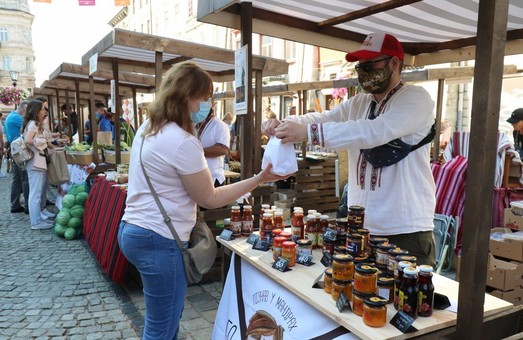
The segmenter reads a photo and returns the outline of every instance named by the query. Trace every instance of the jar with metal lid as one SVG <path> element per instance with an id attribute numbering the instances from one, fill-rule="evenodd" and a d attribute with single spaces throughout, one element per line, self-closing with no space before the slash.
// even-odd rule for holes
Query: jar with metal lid
<path id="1" fill-rule="evenodd" d="M 248 237 L 253 231 L 253 221 L 252 206 L 250 205 L 244 205 L 243 209 L 243 213 L 241 221 L 241 234 L 242 236 L 246 236 Z"/>
<path id="2" fill-rule="evenodd" d="M 396 258 L 397 256 L 408 255 L 408 251 L 400 248 L 398 247 L 394 247 L 396 248 L 389 249 L 388 252 L 387 273 L 391 276 L 395 275 L 394 274 L 397 263 Z"/>
<path id="3" fill-rule="evenodd" d="M 399 302 L 399 288 L 401 284 L 403 277 L 403 271 L 404 269 L 412 266 L 412 263 L 411 263 L 407 261 L 400 261 L 397 266 L 396 269 L 396 273 L 394 279 L 394 307 L 397 311 L 398 310 Z"/>
<path id="4" fill-rule="evenodd" d="M 352 281 L 348 280 L 344 281 L 345 280 L 341 280 L 333 279 L 331 292 L 331 296 L 333 300 L 337 301 L 342 291 L 344 292 L 349 302 L 352 298 Z"/>
<path id="5" fill-rule="evenodd" d="M 334 254 L 347 254 L 347 248 L 344 246 L 339 246 L 339 245 L 334 247 Z"/>
<path id="6" fill-rule="evenodd" d="M 329 216 L 327 215 L 321 215 L 320 218 L 320 222 L 318 228 L 318 239 L 317 237 L 318 248 L 323 248 L 324 239 L 323 241 L 323 235 L 325 231 L 329 226 L 329 221 L 328 223 Z"/>
<path id="7" fill-rule="evenodd" d="M 361 206 L 353 205 L 348 207 L 348 212 L 347 221 L 349 228 L 353 229 L 357 229 L 363 227 L 364 223 L 364 218 L 365 208 Z"/>
<path id="8" fill-rule="evenodd" d="M 337 218 L 336 221 L 336 226 L 337 234 L 340 235 L 341 235 L 342 232 L 345 233 L 347 232 L 347 218 Z"/>
<path id="9" fill-rule="evenodd" d="M 419 294 L 418 277 L 417 269 L 413 267 L 408 267 L 403 270 L 403 275 L 401 284 L 399 288 L 399 301 L 398 310 L 402 311 L 414 319 L 416 319 L 418 315 L 418 296 Z"/>
<path id="10" fill-rule="evenodd" d="M 292 237 L 292 233 L 289 231 L 285 231 L 285 230 L 280 233 L 280 236 L 284 237 L 288 240 L 290 241 Z"/>
<path id="11" fill-rule="evenodd" d="M 355 267 L 354 278 L 354 288 L 358 291 L 362 293 L 375 293 L 377 285 L 377 269 L 367 264 L 360 263 Z"/>
<path id="12" fill-rule="evenodd" d="M 306 238 L 310 240 L 311 240 L 314 249 L 317 245 L 317 226 L 315 216 L 314 214 L 310 214 L 307 216 L 306 229 Z"/>
<path id="13" fill-rule="evenodd" d="M 270 213 L 265 213 L 264 212 L 263 217 L 262 225 L 260 229 L 260 235 L 261 239 L 264 239 L 270 242 L 272 238 L 272 232 L 273 228 L 272 221 L 272 214 Z"/>
<path id="14" fill-rule="evenodd" d="M 295 210 L 293 217 L 294 219 L 294 224 L 291 225 L 291 230 L 292 234 L 297 236 L 300 240 L 301 239 L 305 238 L 305 227 L 303 210 Z"/>
<path id="15" fill-rule="evenodd" d="M 342 233 L 336 236 L 336 243 L 334 244 L 342 246 L 346 246 L 347 233 L 343 232 Z"/>
<path id="16" fill-rule="evenodd" d="M 346 242 L 347 252 L 352 255 L 355 256 L 361 256 L 364 252 L 364 243 L 363 239 L 364 239 L 362 235 L 355 233 L 350 233 L 346 235 Z"/>
<path id="17" fill-rule="evenodd" d="M 370 245 L 370 254 L 371 259 L 375 259 L 376 257 L 376 252 L 379 245 L 379 244 L 388 242 L 388 239 L 384 237 L 370 237 L 370 241 L 369 239 Z"/>
<path id="18" fill-rule="evenodd" d="M 331 294 L 332 284 L 333 280 L 332 275 L 332 268 L 330 267 L 328 268 L 326 268 L 324 272 L 324 291 L 329 294 Z"/>
<path id="19" fill-rule="evenodd" d="M 273 245 L 272 249 L 273 253 L 273 258 L 275 262 L 277 258 L 282 256 L 282 252 L 283 244 L 286 240 L 286 238 L 279 236 L 273 238 Z"/>
<path id="20" fill-rule="evenodd" d="M 333 256 L 332 267 L 333 279 L 345 281 L 353 279 L 354 275 L 354 268 L 353 257 L 347 254 L 336 254 Z"/>
<path id="21" fill-rule="evenodd" d="M 273 229 L 272 232 L 273 239 L 282 235 L 280 234 L 284 231 L 281 229 Z"/>
<path id="22" fill-rule="evenodd" d="M 354 314 L 359 316 L 361 317 L 363 313 L 363 310 L 364 300 L 369 298 L 375 296 L 375 293 L 366 293 L 358 292 L 353 286 L 352 299 L 352 310 Z"/>
<path id="23" fill-rule="evenodd" d="M 279 210 L 278 210 L 274 212 L 273 221 L 273 229 L 282 229 L 282 231 L 285 227 L 283 220 L 283 212 Z"/>
<path id="24" fill-rule="evenodd" d="M 354 232 L 363 236 L 363 245 L 362 247 L 364 252 L 370 252 L 370 232 L 368 229 L 364 228 L 360 228 L 358 229 Z"/>
<path id="25" fill-rule="evenodd" d="M 381 269 L 386 271 L 387 270 L 388 260 L 388 251 L 391 249 L 395 248 L 395 245 L 387 242 L 379 244 L 376 250 L 376 265 Z"/>
<path id="26" fill-rule="evenodd" d="M 363 313 L 363 321 L 367 326 L 374 327 L 383 327 L 386 323 L 386 318 L 387 310 L 386 305 L 388 300 L 380 296 L 374 296 L 376 297 L 371 297 L 364 300 Z"/>
<path id="27" fill-rule="evenodd" d="M 264 211 L 270 209 L 270 205 L 268 204 L 262 204 L 261 206 L 261 210 L 259 214 L 259 219 L 258 230 L 261 230 L 263 222 L 263 214 L 266 212 Z"/>
<path id="28" fill-rule="evenodd" d="M 288 267 L 293 267 L 296 263 L 296 243 L 291 241 L 285 241 L 284 243 L 283 241 L 282 253 L 282 257 L 289 261 L 288 263 Z"/>
<path id="29" fill-rule="evenodd" d="M 398 265 L 399 262 L 404 261 L 411 263 L 411 265 L 409 266 L 416 267 L 417 259 L 415 256 L 411 255 L 398 255 L 400 256 L 396 256 L 396 265 L 394 271 L 394 277 L 398 276 L 397 275 Z"/>
<path id="30" fill-rule="evenodd" d="M 299 257 L 305 255 L 312 256 L 312 241 L 311 241 L 307 239 L 300 239 L 296 241 L 297 247 L 297 257 Z"/>
<path id="31" fill-rule="evenodd" d="M 326 251 L 330 253 L 331 255 L 335 253 L 334 252 L 335 242 L 330 240 L 324 240 L 323 252 L 324 251 Z"/>
<path id="32" fill-rule="evenodd" d="M 428 265 L 421 265 L 417 268 L 419 268 L 419 279 L 418 277 L 419 285 L 418 310 L 418 315 L 421 317 L 427 317 L 431 316 L 433 312 L 434 294 L 434 286 L 432 282 L 432 276 L 433 268 Z"/>
<path id="33" fill-rule="evenodd" d="M 376 294 L 383 297 L 387 299 L 387 303 L 393 303 L 394 301 L 394 278 L 392 277 L 378 277 Z"/>
<path id="34" fill-rule="evenodd" d="M 354 258 L 354 262 L 355 266 L 360 263 L 368 263 L 374 265 L 374 263 L 369 262 L 369 256 L 366 254 L 364 254 L 360 256 L 356 256 L 352 258 Z"/>
<path id="35" fill-rule="evenodd" d="M 231 208 L 230 225 L 230 229 L 232 232 L 232 236 L 235 237 L 239 237 L 241 236 L 242 226 L 242 219 L 240 210 L 240 206 L 232 206 Z"/>

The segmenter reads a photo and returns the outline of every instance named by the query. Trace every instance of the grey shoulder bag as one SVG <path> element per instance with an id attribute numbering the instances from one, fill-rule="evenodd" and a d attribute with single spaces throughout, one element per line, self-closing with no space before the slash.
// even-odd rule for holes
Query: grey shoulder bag
<path id="1" fill-rule="evenodd" d="M 192 284 L 200 282 L 204 274 L 210 270 L 215 260 L 217 252 L 217 244 L 211 231 L 204 221 L 198 216 L 196 224 L 191 233 L 188 250 L 184 247 L 173 225 L 171 220 L 167 214 L 146 172 L 144 164 L 142 160 L 142 151 L 145 138 L 142 134 L 142 140 L 140 148 L 140 164 L 151 193 L 157 204 L 162 214 L 164 221 L 168 226 L 182 253 L 183 257 L 186 276 L 188 284 Z"/>

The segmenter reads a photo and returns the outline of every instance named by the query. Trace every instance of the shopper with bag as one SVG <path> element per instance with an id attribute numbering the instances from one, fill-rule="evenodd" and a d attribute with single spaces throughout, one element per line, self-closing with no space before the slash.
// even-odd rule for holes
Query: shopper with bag
<path id="1" fill-rule="evenodd" d="M 56 216 L 45 209 L 41 209 L 42 193 L 44 189 L 47 176 L 47 159 L 49 152 L 49 148 L 52 148 L 52 144 L 48 139 L 44 127 L 44 121 L 48 115 L 41 100 L 31 100 L 28 105 L 23 124 L 22 130 L 24 134 L 25 142 L 33 152 L 34 156 L 28 161 L 26 166 L 29 182 L 29 212 L 31 224 L 31 229 L 35 230 L 42 229 L 48 229 L 52 227 L 52 223 L 48 220 Z"/>
<path id="2" fill-rule="evenodd" d="M 270 173 L 271 166 L 250 178 L 233 184 L 215 188 L 204 155 L 202 144 L 194 135 L 193 125 L 196 115 L 212 96 L 213 84 L 210 75 L 195 63 L 185 62 L 175 65 L 165 74 L 155 100 L 148 109 L 149 118 L 138 130 L 132 145 L 126 206 L 118 234 L 118 243 L 124 255 L 139 271 L 142 279 L 146 310 L 143 339 L 176 339 L 187 288 L 187 281 L 182 252 L 175 238 L 179 238 L 186 248 L 196 222 L 197 204 L 206 208 L 217 208 L 230 203 L 263 183 L 276 181 L 286 178 Z M 166 222 L 155 199 L 156 194 L 170 221 Z M 177 236 L 173 235 L 168 225 L 172 225 Z"/>

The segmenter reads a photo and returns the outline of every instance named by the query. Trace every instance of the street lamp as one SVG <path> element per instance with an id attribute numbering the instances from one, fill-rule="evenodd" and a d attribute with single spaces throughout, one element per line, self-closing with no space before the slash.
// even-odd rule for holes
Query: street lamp
<path id="1" fill-rule="evenodd" d="M 13 87 L 16 87 L 19 73 L 18 71 L 9 71 L 9 72 Z"/>

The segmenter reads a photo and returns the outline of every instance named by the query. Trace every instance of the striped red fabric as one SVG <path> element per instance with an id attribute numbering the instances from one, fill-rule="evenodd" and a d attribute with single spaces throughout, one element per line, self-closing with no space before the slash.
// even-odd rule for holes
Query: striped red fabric
<path id="1" fill-rule="evenodd" d="M 113 187 L 114 182 L 108 182 L 103 178 L 97 177 L 92 186 L 86 204 L 84 216 L 84 224 L 83 233 L 96 258 L 100 264 L 105 274 L 112 280 L 118 283 L 123 283 L 129 263 L 119 249 L 117 239 L 118 227 L 125 208 L 126 192 L 117 187 Z"/>

